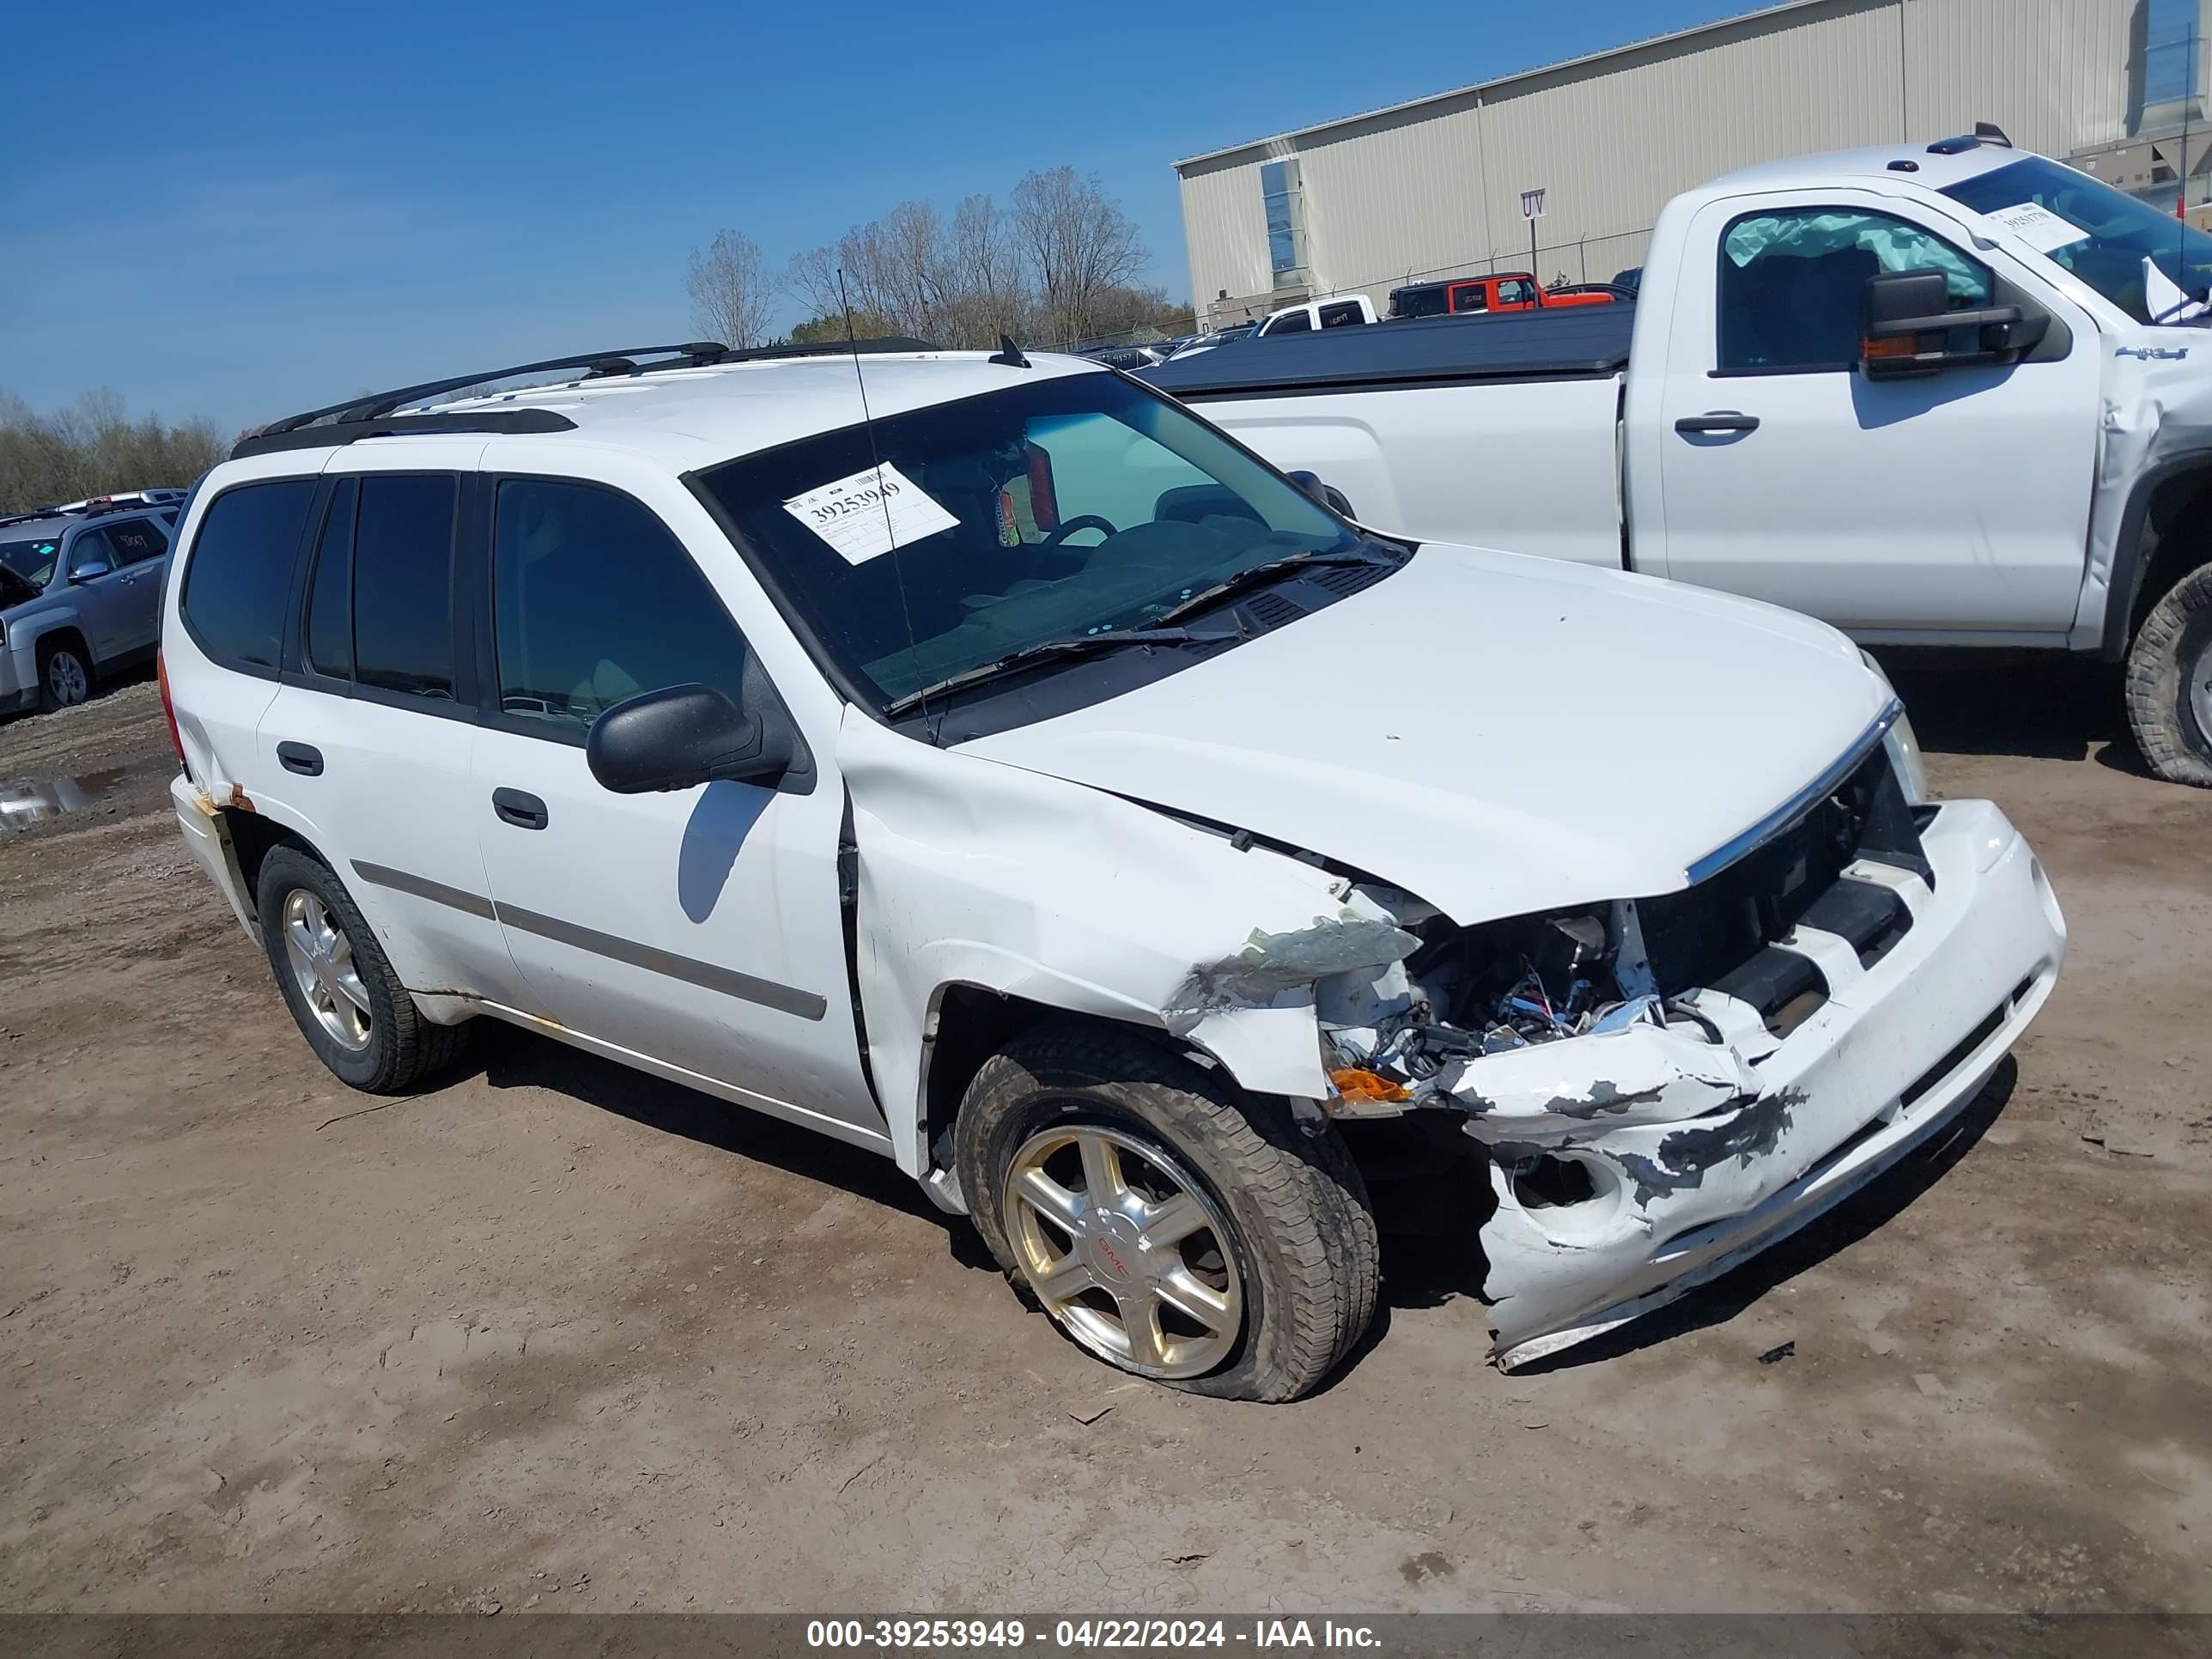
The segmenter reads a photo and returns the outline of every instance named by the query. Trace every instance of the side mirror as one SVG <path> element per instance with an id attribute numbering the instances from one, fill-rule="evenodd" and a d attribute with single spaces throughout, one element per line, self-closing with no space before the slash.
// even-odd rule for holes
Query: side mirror
<path id="1" fill-rule="evenodd" d="M 693 683 L 643 694 L 605 710 L 595 720 L 586 738 L 586 762 L 595 779 L 610 792 L 625 794 L 680 790 L 717 779 L 771 782 L 791 768 L 797 746 L 796 733 L 781 708 L 758 714 L 744 712 L 724 692 Z"/>
<path id="2" fill-rule="evenodd" d="M 92 560 L 74 567 L 70 571 L 69 580 L 73 584 L 86 583 L 110 574 L 112 568 L 108 562 L 99 560 Z"/>
<path id="3" fill-rule="evenodd" d="M 1285 476 L 1311 498 L 1340 516 L 1349 519 L 1354 515 L 1349 500 L 1341 492 L 1328 485 L 1312 471 L 1302 469 L 1288 472 Z"/>
<path id="4" fill-rule="evenodd" d="M 1867 279 L 1859 367 L 1870 380 L 1928 374 L 1952 367 L 2014 362 L 2042 342 L 2051 325 L 2047 313 L 2026 314 L 2019 305 L 2007 304 L 1968 310 L 1949 310 L 1946 276 L 1941 270 L 1923 268 L 1879 274 Z"/>

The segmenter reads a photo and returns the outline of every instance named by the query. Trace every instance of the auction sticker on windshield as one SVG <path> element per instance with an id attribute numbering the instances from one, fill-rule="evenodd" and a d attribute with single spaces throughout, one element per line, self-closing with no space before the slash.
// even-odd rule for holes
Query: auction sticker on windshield
<path id="1" fill-rule="evenodd" d="M 890 464 L 881 464 L 786 500 L 785 508 L 854 565 L 864 563 L 892 550 L 957 526 L 959 520 Z"/>
<path id="2" fill-rule="evenodd" d="M 2031 245 L 2037 252 L 2047 253 L 2064 246 L 2087 240 L 2090 234 L 2066 219 L 2036 203 L 2030 202 L 1989 211 L 1985 216 Z"/>

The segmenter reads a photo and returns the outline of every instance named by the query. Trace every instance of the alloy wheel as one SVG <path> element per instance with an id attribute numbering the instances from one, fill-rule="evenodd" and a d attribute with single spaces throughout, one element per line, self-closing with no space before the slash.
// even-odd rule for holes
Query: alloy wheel
<path id="1" fill-rule="evenodd" d="M 294 889 L 285 899 L 282 927 L 287 957 L 296 986 L 311 1012 L 331 1038 L 349 1051 L 357 1052 L 368 1047 L 373 1027 L 368 994 L 356 969 L 351 943 L 320 898 L 305 889 Z"/>
<path id="2" fill-rule="evenodd" d="M 88 674 L 82 662 L 70 650 L 57 650 L 49 659 L 46 672 L 47 685 L 53 702 L 59 706 L 72 706 L 86 702 L 89 693 Z"/>
<path id="3" fill-rule="evenodd" d="M 1048 1312 L 1085 1346 L 1109 1362 L 1143 1375 L 1172 1379 L 1200 1376 L 1221 1364 L 1234 1350 L 1243 1323 L 1243 1269 L 1223 1215 L 1197 1182 L 1164 1152 L 1121 1132 L 1090 1124 L 1066 1124 L 1034 1134 L 1015 1152 L 1001 1199 L 1005 1229 L 1024 1275 Z"/>

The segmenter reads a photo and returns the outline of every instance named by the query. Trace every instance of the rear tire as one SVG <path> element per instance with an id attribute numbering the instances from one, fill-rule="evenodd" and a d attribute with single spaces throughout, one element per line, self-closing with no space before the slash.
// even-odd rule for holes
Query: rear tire
<path id="1" fill-rule="evenodd" d="M 2130 724 L 2142 754 L 2155 775 L 2167 781 L 2212 788 L 2212 564 L 2186 574 L 2146 615 L 2130 651 L 2126 665 L 2126 699 Z"/>
<path id="2" fill-rule="evenodd" d="M 309 1045 L 333 1075 L 353 1088 L 373 1093 L 397 1093 L 458 1059 L 471 1041 L 471 1025 L 439 1026 L 422 1017 L 343 884 L 328 866 L 296 847 L 281 846 L 269 851 L 256 883 L 256 906 L 266 953 L 283 1000 Z"/>
<path id="3" fill-rule="evenodd" d="M 1192 1393 L 1265 1402 L 1292 1400 L 1316 1387 L 1364 1336 L 1373 1317 L 1379 1278 L 1376 1231 L 1363 1182 L 1334 1125 L 1298 1123 L 1283 1101 L 1242 1093 L 1218 1072 L 1200 1069 L 1159 1039 L 1057 1021 L 1024 1034 L 983 1065 L 966 1094 L 954 1129 L 957 1175 L 980 1233 L 1026 1304 L 1044 1310 L 1073 1340 L 1109 1364 Z M 1122 1207 L 1134 1216 L 1181 1214 L 1189 1232 L 1157 1249 L 1146 1225 L 1097 1205 L 1088 1177 L 1101 1140 L 1138 1194 Z M 1073 1222 L 1054 1219 L 1016 1190 L 1015 1176 L 1037 1171 L 1054 1158 Z M 1200 1318 L 1186 1317 L 1194 1274 L 1215 1289 Z M 1151 1285 L 1160 1305 L 1147 1342 L 1136 1319 Z M 1224 1308 L 1237 1328 L 1210 1341 Z"/>
<path id="4" fill-rule="evenodd" d="M 89 699 L 94 683 L 88 654 L 74 642 L 50 641 L 41 646 L 38 659 L 40 709 L 49 713 L 82 703 Z"/>

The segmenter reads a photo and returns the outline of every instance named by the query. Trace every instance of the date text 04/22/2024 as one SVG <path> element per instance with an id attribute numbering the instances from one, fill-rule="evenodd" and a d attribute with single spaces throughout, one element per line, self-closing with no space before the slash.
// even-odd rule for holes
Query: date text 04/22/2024
<path id="1" fill-rule="evenodd" d="M 809 1621 L 805 1635 L 809 1648 L 867 1651 L 1049 1646 L 1062 1650 L 1177 1650 L 1242 1647 L 1261 1650 L 1328 1649 L 1374 1650 L 1380 1641 L 1370 1627 L 1361 1624 L 1308 1619 L 1165 1619 L 1110 1618 L 1060 1619 L 1048 1625 L 1011 1619 L 822 1620 Z"/>

